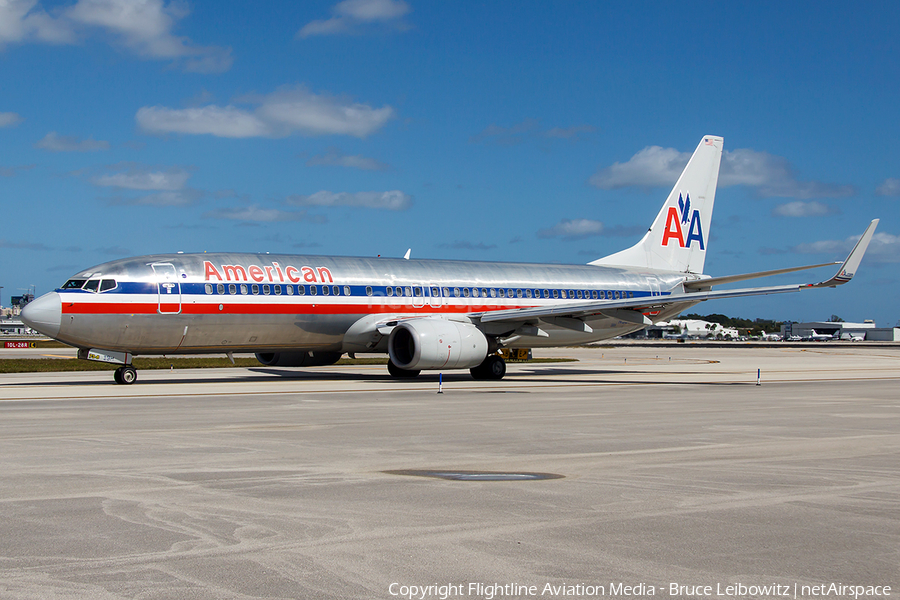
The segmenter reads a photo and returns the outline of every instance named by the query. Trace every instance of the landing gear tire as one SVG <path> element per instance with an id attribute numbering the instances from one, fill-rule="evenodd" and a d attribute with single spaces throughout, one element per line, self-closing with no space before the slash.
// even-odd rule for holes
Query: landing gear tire
<path id="1" fill-rule="evenodd" d="M 480 365 L 471 369 L 470 372 L 473 378 L 477 380 L 500 380 L 506 375 L 506 364 L 502 357 L 495 355 L 488 355 Z"/>
<path id="2" fill-rule="evenodd" d="M 126 365 L 116 369 L 114 375 L 114 379 L 117 384 L 124 384 L 129 385 L 134 383 L 137 379 L 137 371 L 132 365 Z"/>
<path id="3" fill-rule="evenodd" d="M 391 376 L 395 378 L 415 378 L 420 374 L 420 370 L 410 370 L 402 369 L 398 367 L 389 359 L 388 366 L 388 370 Z"/>

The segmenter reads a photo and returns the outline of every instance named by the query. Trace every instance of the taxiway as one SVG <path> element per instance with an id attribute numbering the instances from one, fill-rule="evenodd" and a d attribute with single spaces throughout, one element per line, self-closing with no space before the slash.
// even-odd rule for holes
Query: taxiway
<path id="1" fill-rule="evenodd" d="M 685 348 L 560 349 L 539 354 L 578 358 L 578 363 L 512 364 L 502 382 L 476 382 L 463 373 L 445 373 L 442 395 L 435 374 L 404 382 L 388 378 L 383 365 L 286 370 L 268 368 L 141 372 L 138 384 L 119 387 L 103 372 L 0 375 L 0 598 L 394 598 L 400 587 L 455 583 L 570 585 L 647 584 L 665 598 L 671 584 L 818 584 L 832 582 L 900 587 L 900 349 L 825 345 L 807 348 Z M 549 474 L 556 478 L 514 478 L 518 474 Z"/>

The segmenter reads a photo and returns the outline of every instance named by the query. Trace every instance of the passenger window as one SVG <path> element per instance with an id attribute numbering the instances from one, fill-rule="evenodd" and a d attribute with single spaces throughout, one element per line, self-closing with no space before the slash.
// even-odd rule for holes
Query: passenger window
<path id="1" fill-rule="evenodd" d="M 412 296 L 412 288 L 408 286 L 406 286 L 404 290 L 405 294 L 405 296 L 409 297 Z"/>
<path id="2" fill-rule="evenodd" d="M 329 295 L 330 293 L 330 291 L 329 286 L 325 285 L 323 285 L 322 288 L 322 295 Z"/>
<path id="3" fill-rule="evenodd" d="M 263 294 L 265 295 L 269 295 L 271 291 L 270 288 L 271 287 L 267 284 L 264 284 L 263 287 Z"/>
<path id="4" fill-rule="evenodd" d="M 259 293 L 259 288 L 258 284 L 252 284 L 251 288 L 253 296 L 254 295 L 258 295 Z"/>
<path id="5" fill-rule="evenodd" d="M 440 289 L 437 287 L 431 287 L 431 296 L 434 297 L 440 297 Z"/>
<path id="6" fill-rule="evenodd" d="M 318 290 L 317 286 L 313 285 L 310 285 L 310 295 L 317 295 L 318 291 Z"/>
<path id="7" fill-rule="evenodd" d="M 633 298 L 634 297 L 634 293 L 632 292 L 628 292 L 628 296 L 629 298 Z"/>
<path id="8" fill-rule="evenodd" d="M 276 284 L 276 285 L 273 286 L 275 295 L 280 295 L 282 294 L 282 290 L 281 286 Z"/>
<path id="9" fill-rule="evenodd" d="M 497 297 L 497 293 L 496 289 L 492 288 L 491 290 L 490 288 L 490 295 L 492 298 L 496 298 Z"/>
<path id="10" fill-rule="evenodd" d="M 241 284 L 240 289 L 241 296 L 242 295 L 247 295 L 248 291 L 248 286 L 245 284 Z"/>
<path id="11" fill-rule="evenodd" d="M 479 297 L 479 292 L 478 288 L 472 288 L 471 291 L 473 297 Z M 468 288 L 466 288 L 465 291 L 465 295 L 467 296 L 469 295 Z"/>
<path id="12" fill-rule="evenodd" d="M 351 288 L 348 286 L 344 286 L 344 295 L 348 295 L 347 296 L 351 295 Z M 369 290 L 371 290 L 371 288 L 366 288 Z"/>
<path id="13" fill-rule="evenodd" d="M 532 290 L 530 289 L 526 289 L 525 292 L 526 297 L 528 298 L 532 298 Z"/>
<path id="14" fill-rule="evenodd" d="M 554 289 L 553 292 L 553 298 L 559 298 L 559 290 Z"/>
<path id="15" fill-rule="evenodd" d="M 523 296 L 523 292 L 521 289 L 517 289 L 516 292 L 516 297 L 518 298 L 522 298 Z M 530 292 L 529 295 L 530 297 Z"/>
<path id="16" fill-rule="evenodd" d="M 463 288 L 462 290 L 463 296 L 467 298 L 470 296 L 470 292 L 469 288 Z M 476 293 L 475 295 L 477 296 L 477 290 L 474 290 Z"/>
<path id="17" fill-rule="evenodd" d="M 393 287 L 389 286 L 386 289 L 386 294 L 388 297 L 392 297 L 394 294 Z"/>
<path id="18" fill-rule="evenodd" d="M 416 297 L 420 297 L 423 296 L 423 288 L 417 286 L 415 287 L 414 288 L 414 292 Z"/>
<path id="19" fill-rule="evenodd" d="M 286 291 L 287 295 L 293 295 L 294 293 L 294 289 L 292 285 L 288 285 L 284 287 L 286 287 Z"/>
<path id="20" fill-rule="evenodd" d="M 456 287 L 455 287 L 453 291 L 454 293 L 454 297 L 460 297 L 460 288 Z"/>
<path id="21" fill-rule="evenodd" d="M 514 297 L 514 293 L 512 289 L 507 289 L 507 296 L 508 298 L 512 298 Z"/>
<path id="22" fill-rule="evenodd" d="M 236 284 L 229 284 L 229 294 L 234 295 L 237 293 L 237 288 Z"/>
<path id="23" fill-rule="evenodd" d="M 567 299 L 567 294 L 566 290 L 561 290 L 561 298 L 565 299 L 566 297 Z"/>
<path id="24" fill-rule="evenodd" d="M 579 290 L 577 292 L 577 297 L 578 299 L 582 299 L 583 297 L 582 292 L 583 291 Z"/>
<path id="25" fill-rule="evenodd" d="M 366 286 L 366 295 L 368 296 L 372 296 L 373 294 L 373 290 L 371 286 Z"/>
<path id="26" fill-rule="evenodd" d="M 225 292 L 225 288 L 224 284 L 217 284 L 216 288 L 218 294 L 224 294 Z"/>
<path id="27" fill-rule="evenodd" d="M 543 296 L 544 298 L 548 298 L 550 297 L 549 292 L 550 291 L 546 289 L 544 290 L 543 291 Z"/>
<path id="28" fill-rule="evenodd" d="M 306 289 L 304 285 L 298 285 L 297 290 L 298 295 L 302 295 L 301 296 L 305 295 Z"/>
<path id="29" fill-rule="evenodd" d="M 340 287 L 338 286 L 333 286 L 333 294 L 337 296 L 341 295 L 340 294 Z"/>
<path id="30" fill-rule="evenodd" d="M 207 283 L 206 285 L 205 283 L 205 293 L 208 294 L 212 294 L 213 289 L 212 284 Z"/>
<path id="31" fill-rule="evenodd" d="M 498 292 L 498 294 L 500 298 L 504 298 L 505 296 L 505 292 L 503 289 L 499 289 Z"/>
<path id="32" fill-rule="evenodd" d="M 596 290 L 595 290 L 593 291 L 592 292 L 592 299 L 596 299 L 598 298 L 598 294 Z"/>
<path id="33" fill-rule="evenodd" d="M 450 293 L 449 288 L 445 287 L 441 289 L 444 297 L 449 297 L 450 295 Z"/>

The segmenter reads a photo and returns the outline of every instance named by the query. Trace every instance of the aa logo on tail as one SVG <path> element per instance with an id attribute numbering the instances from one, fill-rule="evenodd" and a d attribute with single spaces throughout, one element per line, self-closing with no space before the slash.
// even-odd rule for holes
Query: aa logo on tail
<path id="1" fill-rule="evenodd" d="M 692 213 L 689 193 L 683 196 L 679 193 L 678 207 L 670 206 L 667 213 L 666 224 L 662 239 L 662 246 L 667 246 L 671 240 L 675 240 L 681 248 L 690 248 L 692 241 L 698 241 L 700 250 L 705 250 L 702 228 L 699 210 L 695 209 Z M 687 236 L 685 237 L 683 225 L 687 227 Z"/>

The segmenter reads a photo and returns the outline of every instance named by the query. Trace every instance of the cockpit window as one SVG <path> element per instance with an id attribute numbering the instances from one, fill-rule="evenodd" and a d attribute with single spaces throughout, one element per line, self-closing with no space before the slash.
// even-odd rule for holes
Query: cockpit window
<path id="1" fill-rule="evenodd" d="M 71 279 L 66 281 L 62 288 L 63 289 L 81 289 L 87 280 L 85 279 Z"/>
<path id="2" fill-rule="evenodd" d="M 117 284 L 115 280 L 111 279 L 104 279 L 100 281 L 99 291 L 102 292 L 107 291 L 116 288 Z"/>
<path id="3" fill-rule="evenodd" d="M 92 279 L 85 284 L 82 289 L 89 290 L 87 291 L 97 292 L 100 281 L 99 279 Z"/>

